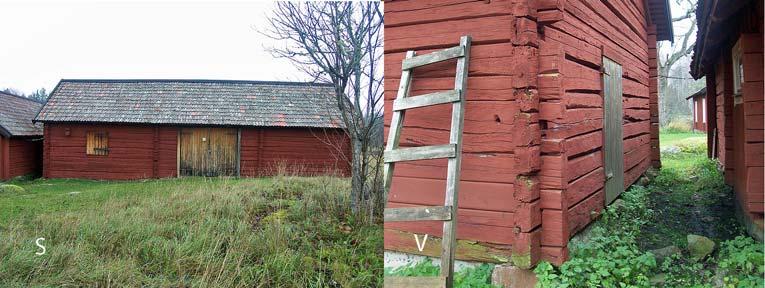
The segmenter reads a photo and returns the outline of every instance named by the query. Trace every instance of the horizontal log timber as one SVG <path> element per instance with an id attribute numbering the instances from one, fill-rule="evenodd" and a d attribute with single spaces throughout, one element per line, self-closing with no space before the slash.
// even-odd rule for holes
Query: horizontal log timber
<path id="1" fill-rule="evenodd" d="M 416 207 L 394 208 L 387 208 L 384 212 L 384 221 L 387 222 L 410 221 L 426 221 L 431 220 L 446 221 L 452 219 L 451 206 L 429 206 L 427 207 Z"/>
<path id="2" fill-rule="evenodd" d="M 513 196 L 514 184 L 506 183 L 480 182 L 466 181 L 460 181 L 459 207 L 473 209 L 488 211 L 513 212 L 514 208 L 520 204 Z M 403 177 L 396 177 L 391 184 L 389 196 L 389 201 L 393 202 L 415 204 L 423 206 L 433 206 L 442 205 L 444 201 L 445 181 L 438 179 L 427 179 Z M 417 187 L 417 193 L 412 193 L 412 187 Z"/>
<path id="3" fill-rule="evenodd" d="M 475 241 L 463 240 L 458 239 L 456 249 L 456 259 L 460 260 L 493 263 L 508 263 L 512 253 L 510 245 L 487 245 L 484 243 L 476 243 Z M 414 233 L 392 229 L 384 229 L 384 243 L 385 249 L 390 250 L 399 251 L 412 254 L 434 257 L 440 257 L 441 253 L 441 238 L 429 236 L 427 243 L 422 251 L 419 250 L 413 238 Z"/>
<path id="4" fill-rule="evenodd" d="M 468 19 L 460 19 L 449 21 L 416 25 L 396 27 L 392 27 L 386 30 L 385 43 L 384 47 L 385 53 L 398 52 L 410 50 L 420 50 L 436 48 L 444 48 L 457 45 L 461 36 L 466 35 L 471 35 L 473 44 L 476 45 L 487 42 L 511 42 L 515 32 L 514 28 L 515 17 L 509 16 L 499 16 Z M 428 31 L 428 37 L 422 37 L 422 31 Z"/>
<path id="5" fill-rule="evenodd" d="M 458 218 L 458 222 L 479 225 L 503 227 L 513 227 L 514 212 L 491 211 L 472 209 L 460 207 L 457 212 Z M 389 202 L 386 208 L 419 208 L 423 205 L 394 202 Z M 440 206 L 432 206 L 436 208 Z"/>
<path id="6" fill-rule="evenodd" d="M 512 153 L 514 148 L 510 145 L 516 140 L 513 133 L 509 131 L 502 131 L 491 133 L 471 133 L 467 131 L 463 133 L 463 142 L 462 153 L 488 154 L 501 153 Z M 448 143 L 450 132 L 445 130 L 437 130 L 426 128 L 412 127 L 406 126 L 401 133 L 400 145 L 403 147 L 411 147 L 431 145 L 438 145 L 444 143 Z M 388 133 L 388 127 L 385 127 L 385 133 Z"/>
<path id="7" fill-rule="evenodd" d="M 516 162 L 514 154 L 505 153 L 463 153 L 460 177 L 462 181 L 503 183 L 514 183 L 517 175 L 517 168 L 514 163 Z M 447 159 L 434 159 L 427 160 L 397 163 L 394 173 L 396 177 L 400 176 L 404 177 L 430 179 L 445 179 L 447 163 Z"/>
<path id="8" fill-rule="evenodd" d="M 514 101 L 465 101 L 465 108 L 463 134 L 466 137 L 471 134 L 514 134 L 514 124 L 518 114 L 518 104 Z M 419 108 L 416 112 L 407 114 L 403 125 L 402 135 L 417 135 L 415 134 L 410 134 L 421 130 L 410 132 L 408 127 L 415 128 L 420 128 L 426 130 L 439 130 L 445 132 L 449 132 L 451 127 L 451 122 L 447 120 L 451 118 L 452 108 L 450 105 L 437 105 Z M 392 117 L 393 111 L 391 101 L 386 101 L 384 108 L 384 118 L 389 124 Z M 442 140 L 435 143 L 445 143 L 448 139 Z M 413 96 L 412 99 L 423 96 Z"/>
<path id="9" fill-rule="evenodd" d="M 529 62 L 527 59 L 538 56 L 538 51 L 535 47 L 521 46 L 514 46 L 510 43 L 491 43 L 493 44 L 477 45 L 471 46 L 470 56 L 469 78 L 489 76 L 507 76 L 524 77 L 528 81 L 535 77 L 536 71 L 536 62 Z M 452 77 L 452 82 L 456 72 L 454 68 L 456 60 L 449 60 L 414 69 L 415 83 L 418 78 Z M 385 55 L 384 71 L 386 78 L 399 79 L 402 72 L 401 65 L 405 57 L 405 53 L 391 53 Z M 419 50 L 418 53 L 428 53 L 439 50 Z"/>
<path id="10" fill-rule="evenodd" d="M 499 226 L 478 225 L 464 222 L 458 219 L 457 226 L 457 239 L 466 240 L 479 241 L 489 243 L 508 245 L 512 245 L 517 235 L 513 232 L 515 228 Z M 443 229 L 443 221 L 421 221 L 419 222 L 386 222 L 384 225 L 385 229 L 390 229 L 409 232 L 419 234 L 427 234 L 436 237 L 442 237 Z M 411 237 L 412 245 L 415 241 Z M 428 244 L 432 243 L 428 240 Z"/>
<path id="11" fill-rule="evenodd" d="M 452 0 L 450 1 L 414 1 L 417 3 L 408 3 L 405 1 L 387 3 L 385 9 L 385 23 L 386 27 L 393 27 L 446 21 L 459 19 L 491 17 L 491 16 L 512 15 L 518 17 L 528 15 L 533 15 L 536 11 L 528 1 L 518 0 L 496 0 L 488 2 L 486 1 L 458 1 Z M 427 9 L 428 13 L 422 13 L 423 9 Z"/>

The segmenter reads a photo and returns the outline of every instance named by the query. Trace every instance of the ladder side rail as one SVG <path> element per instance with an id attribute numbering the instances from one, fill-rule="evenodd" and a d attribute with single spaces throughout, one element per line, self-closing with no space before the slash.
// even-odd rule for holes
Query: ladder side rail
<path id="1" fill-rule="evenodd" d="M 451 128 L 450 137 L 450 144 L 456 145 L 456 157 L 448 158 L 446 186 L 445 206 L 451 207 L 452 211 L 451 216 L 451 220 L 444 222 L 443 231 L 441 263 L 441 275 L 446 277 L 446 287 L 453 287 L 454 277 L 454 264 L 456 248 L 456 230 L 457 216 L 462 145 L 462 135 L 464 119 L 464 112 L 466 97 L 467 76 L 469 67 L 469 61 L 471 40 L 470 36 L 462 36 L 460 40 L 460 46 L 464 48 L 464 56 L 458 59 L 455 78 L 455 90 L 459 91 L 461 101 L 453 103 Z"/>
<path id="2" fill-rule="evenodd" d="M 385 154 L 399 147 L 400 134 L 405 116 L 405 111 L 394 111 L 391 120 L 388 138 L 386 146 Z M 410 86 L 412 77 L 411 70 L 403 70 L 402 73 L 396 100 L 406 98 L 410 92 Z M 387 201 L 395 166 L 394 161 L 389 163 L 384 163 L 384 199 Z M 407 51 L 405 59 L 411 58 L 415 56 L 415 51 Z"/>

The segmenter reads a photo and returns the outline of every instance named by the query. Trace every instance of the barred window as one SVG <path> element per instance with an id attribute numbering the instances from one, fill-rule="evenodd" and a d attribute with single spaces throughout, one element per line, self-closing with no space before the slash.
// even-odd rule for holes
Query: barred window
<path id="1" fill-rule="evenodd" d="M 87 134 L 87 155 L 97 155 L 101 156 L 108 155 L 109 151 L 108 144 L 108 132 L 98 132 L 88 131 Z"/>

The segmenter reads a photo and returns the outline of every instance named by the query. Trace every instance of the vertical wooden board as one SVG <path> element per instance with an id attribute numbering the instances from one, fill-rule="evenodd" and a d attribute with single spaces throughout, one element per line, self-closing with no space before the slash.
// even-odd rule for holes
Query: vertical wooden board
<path id="1" fill-rule="evenodd" d="M 618 197 L 623 191 L 624 174 L 623 153 L 623 138 L 622 125 L 623 119 L 622 112 L 622 73 L 621 66 L 605 56 L 603 60 L 605 73 L 603 75 L 604 111 L 604 135 L 605 139 L 604 152 L 604 158 L 606 182 L 606 203 L 610 203 Z"/>

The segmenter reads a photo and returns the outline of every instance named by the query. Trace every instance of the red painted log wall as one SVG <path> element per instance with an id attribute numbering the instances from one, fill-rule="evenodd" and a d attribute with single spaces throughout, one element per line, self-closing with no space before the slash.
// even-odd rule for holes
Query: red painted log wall
<path id="1" fill-rule="evenodd" d="M 351 155 L 349 138 L 340 130 L 305 129 L 301 128 L 244 128 L 241 132 L 241 175 L 247 177 L 270 176 L 282 173 L 310 176 L 317 175 L 331 175 L 350 176 L 349 162 Z"/>
<path id="2" fill-rule="evenodd" d="M 42 138 L 11 138 L 9 145 L 9 160 L 10 166 L 8 178 L 30 174 L 36 174 L 40 172 L 42 160 Z"/>
<path id="3" fill-rule="evenodd" d="M 559 264 L 568 257 L 567 245 L 569 238 L 592 221 L 591 214 L 600 212 L 604 206 L 602 145 L 603 141 L 602 78 L 600 72 L 603 55 L 612 59 L 623 66 L 625 187 L 634 182 L 651 164 L 660 165 L 658 150 L 658 102 L 655 43 L 655 28 L 647 21 L 643 1 L 558 1 L 506 0 L 502 1 L 393 1 L 386 3 L 385 82 L 386 125 L 390 123 L 391 107 L 399 83 L 401 63 L 405 50 L 413 50 L 423 53 L 456 45 L 461 35 L 472 35 L 473 44 L 469 73 L 463 145 L 463 156 L 457 238 L 476 241 L 495 248 L 510 249 L 509 254 L 529 255 L 532 264 L 543 258 Z M 388 203 L 389 207 L 443 204 L 446 159 L 397 164 Z M 449 106 L 409 110 L 401 137 L 401 146 L 418 146 L 448 143 Z M 453 88 L 454 61 L 415 69 L 411 95 L 417 95 Z M 385 225 L 385 249 L 412 252 L 416 241 L 397 241 L 402 231 L 440 236 L 440 222 L 426 223 L 389 223 Z M 471 255 L 457 253 L 457 258 L 469 260 Z"/>
<path id="4" fill-rule="evenodd" d="M 741 48 L 743 53 L 744 79 L 742 86 L 741 103 L 735 103 L 732 87 L 733 76 L 729 60 L 723 60 L 715 67 L 717 83 L 718 98 L 722 104 L 717 114 L 718 120 L 722 125 L 718 124 L 718 140 L 722 144 L 717 148 L 720 162 L 724 167 L 725 178 L 727 183 L 733 186 L 738 200 L 746 215 L 753 219 L 763 219 L 763 199 L 765 195 L 765 187 L 763 183 L 764 166 L 763 145 L 763 135 L 765 131 L 763 127 L 763 112 L 765 108 L 763 97 L 763 54 L 762 33 L 740 34 Z"/>
<path id="5" fill-rule="evenodd" d="M 45 145 L 44 178 L 79 178 L 119 180 L 172 177 L 177 176 L 177 127 L 141 125 L 113 125 L 67 124 L 45 123 Z M 285 173 L 301 175 L 321 175 L 328 174 L 344 176 L 351 175 L 347 159 L 351 156 L 347 135 L 335 130 L 316 130 L 285 128 L 243 128 L 241 136 L 241 175 L 247 177 L 275 175 L 281 168 Z M 86 132 L 91 130 L 109 132 L 109 155 L 105 156 L 86 155 Z"/>
<path id="6" fill-rule="evenodd" d="M 542 146 L 541 195 L 542 203 L 542 233 L 541 242 L 544 259 L 560 265 L 567 257 L 567 245 L 570 238 L 593 220 L 593 215 L 600 213 L 604 206 L 604 185 L 602 145 L 603 141 L 602 59 L 608 57 L 623 67 L 623 123 L 625 187 L 630 185 L 652 164 L 659 167 L 658 136 L 658 99 L 656 70 L 655 27 L 646 20 L 643 3 L 624 1 L 583 1 L 558 1 L 558 6 L 540 13 L 546 14 L 543 31 L 540 37 L 540 119 L 543 127 Z"/>
<path id="7" fill-rule="evenodd" d="M 392 1 L 385 5 L 386 31 L 385 40 L 385 112 L 386 126 L 390 122 L 392 102 L 396 95 L 401 73 L 401 63 L 406 50 L 415 50 L 420 54 L 458 45 L 460 36 L 472 35 L 472 43 L 465 114 L 457 238 L 483 242 L 505 255 L 526 255 L 535 263 L 540 257 L 539 237 L 541 221 L 538 178 L 540 142 L 540 128 L 538 120 L 537 60 L 539 56 L 535 17 L 536 9 L 527 0 L 498 0 L 493 1 Z M 419 205 L 442 205 L 445 193 L 446 159 L 397 163 L 389 197 L 388 207 Z M 401 146 L 448 144 L 451 105 L 440 105 L 408 111 L 402 132 Z M 454 88 L 455 60 L 415 69 L 411 95 L 419 95 Z M 385 223 L 385 245 L 388 250 L 414 251 L 415 241 L 397 241 L 398 230 L 441 237 L 441 222 Z M 471 255 L 458 251 L 457 259 L 471 260 Z"/>
<path id="8" fill-rule="evenodd" d="M 177 129 L 173 127 L 167 127 L 140 125 L 71 124 L 46 123 L 44 129 L 45 138 L 44 177 L 49 178 L 76 178 L 118 180 L 171 177 L 176 177 L 177 155 Z M 99 131 L 108 132 L 110 152 L 107 156 L 86 155 L 86 131 Z"/>
<path id="9" fill-rule="evenodd" d="M 40 172 L 42 156 L 42 143 L 41 138 L 28 137 L 22 138 L 17 137 L 9 138 L 0 136 L 0 180 L 6 180 L 14 177 L 32 174 L 36 174 Z"/>

